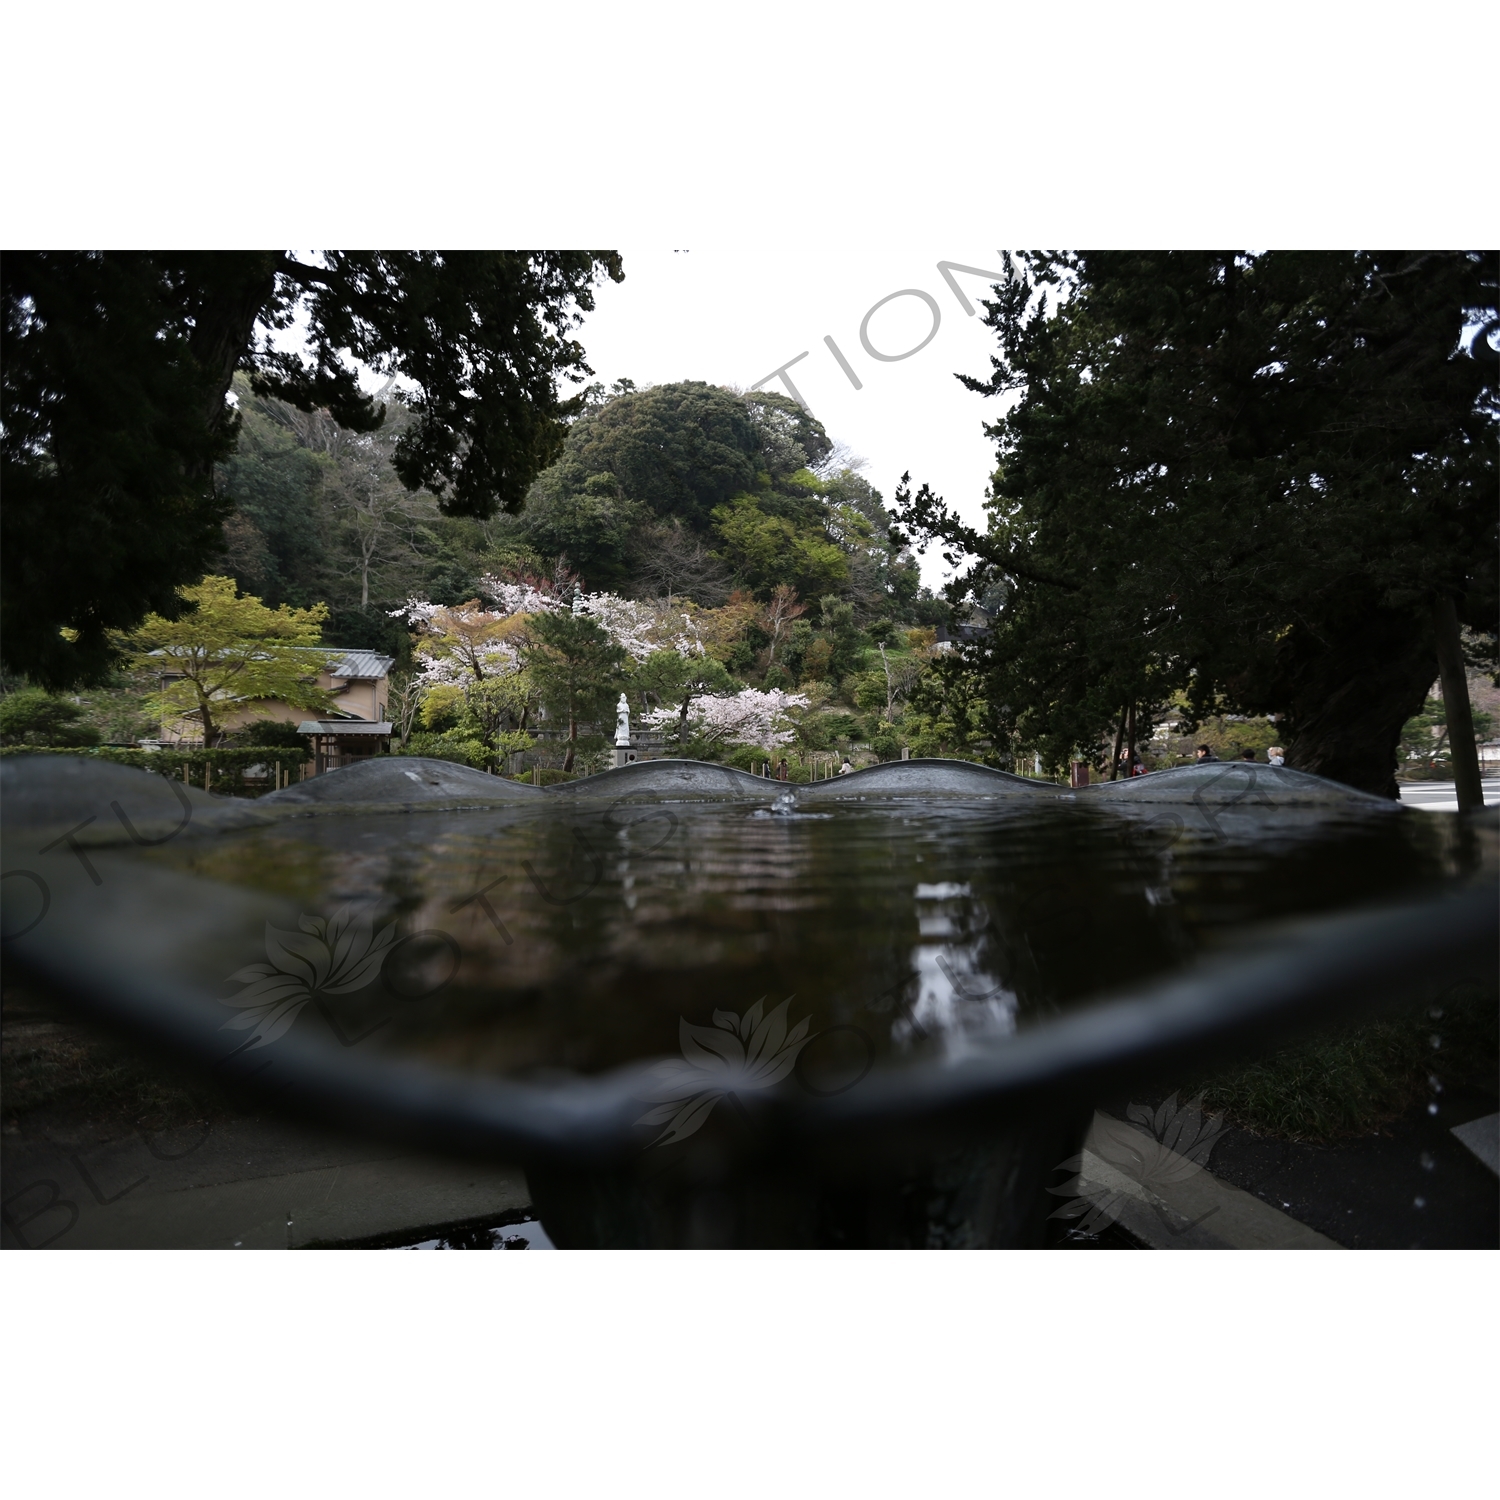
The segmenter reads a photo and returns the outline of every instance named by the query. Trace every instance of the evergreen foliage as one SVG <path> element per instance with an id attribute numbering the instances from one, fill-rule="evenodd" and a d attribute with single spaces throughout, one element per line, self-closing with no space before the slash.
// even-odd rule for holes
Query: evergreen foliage
<path id="1" fill-rule="evenodd" d="M 573 771 L 581 723 L 607 719 L 624 682 L 627 656 L 623 648 L 613 642 L 601 625 L 586 616 L 560 613 L 532 616 L 523 656 L 533 684 L 548 715 L 568 725 L 566 757 L 562 770 Z"/>
<path id="2" fill-rule="evenodd" d="M 1077 752 L 1091 759 L 1129 706 L 1139 742 L 1156 710 L 1184 692 L 1189 720 L 1221 710 L 1277 715 L 1290 764 L 1392 796 L 1397 738 L 1435 679 L 1434 605 L 1452 597 L 1464 624 L 1492 636 L 1496 611 L 1496 400 L 1489 364 L 1461 349 L 1464 326 L 1494 318 L 1493 258 L 1461 253 L 1086 253 L 1011 258 L 986 315 L 1001 344 L 989 380 L 965 379 L 972 389 L 1017 398 L 989 431 L 999 444 L 985 533 L 964 525 L 926 488 L 897 492 L 903 527 L 971 560 L 954 592 L 994 609 L 991 632 L 962 653 L 981 686 L 986 730 L 997 746 L 1035 747 L 1055 766 Z"/>
<path id="3" fill-rule="evenodd" d="M 13 746 L 76 747 L 98 745 L 100 738 L 98 730 L 82 721 L 83 711 L 77 704 L 34 687 L 7 694 L 0 702 L 0 745 Z"/>
<path id="4" fill-rule="evenodd" d="M 0 267 L 3 302 L 3 603 L 3 650 L 6 667 L 50 688 L 104 681 L 116 657 L 115 635 L 136 628 L 147 614 L 173 619 L 185 608 L 177 589 L 199 579 L 222 549 L 233 506 L 213 478 L 234 449 L 240 418 L 226 399 L 236 369 L 249 371 L 255 391 L 307 413 L 323 410 L 348 433 L 374 433 L 385 409 L 360 390 L 353 359 L 403 377 L 415 386 L 410 423 L 390 455 L 403 485 L 432 491 L 445 513 L 482 519 L 520 506 L 534 477 L 558 455 L 566 421 L 582 408 L 584 396 L 562 397 L 556 381 L 588 374 L 581 346 L 568 336 L 601 274 L 623 279 L 614 252 L 327 252 L 314 264 L 282 252 L 33 252 L 7 252 Z M 274 348 L 256 332 L 284 328 L 305 311 L 311 359 Z M 284 452 L 285 471 L 272 477 L 283 496 L 310 481 L 307 463 Z M 259 497 L 290 525 L 297 508 Z"/>

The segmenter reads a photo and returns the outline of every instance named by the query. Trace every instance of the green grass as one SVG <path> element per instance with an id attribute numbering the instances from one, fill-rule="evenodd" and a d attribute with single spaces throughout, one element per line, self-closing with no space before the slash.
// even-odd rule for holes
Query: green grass
<path id="1" fill-rule="evenodd" d="M 0 1102 L 7 1125 L 40 1111 L 106 1123 L 158 1130 L 223 1114 L 231 1108 L 222 1090 L 188 1071 L 118 1039 L 95 1027 L 60 1017 L 64 1025 L 38 1033 L 37 1028 L 7 1024 L 0 1061 Z M 13 992 L 6 992 L 7 1009 L 13 1001 Z"/>
<path id="2" fill-rule="evenodd" d="M 1264 1135 L 1324 1143 L 1369 1133 L 1398 1118 L 1430 1094 L 1432 1077 L 1443 1083 L 1494 1082 L 1500 1071 L 1500 1029 L 1495 992 L 1472 984 L 1421 1008 L 1324 1034 L 1255 1062 L 1203 1077 L 1181 1092 L 1186 1099 L 1203 1093 L 1205 1108 Z"/>

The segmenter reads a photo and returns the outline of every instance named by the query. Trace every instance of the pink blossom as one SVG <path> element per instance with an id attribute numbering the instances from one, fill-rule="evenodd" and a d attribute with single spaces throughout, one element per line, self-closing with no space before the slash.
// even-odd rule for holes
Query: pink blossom
<path id="1" fill-rule="evenodd" d="M 687 717 L 689 733 L 713 743 L 751 745 L 769 749 L 783 747 L 792 741 L 795 733 L 789 718 L 793 710 L 807 708 L 810 702 L 805 695 L 789 693 L 779 689 L 764 691 L 747 688 L 731 696 L 707 696 L 693 699 Z M 679 721 L 679 709 L 667 707 L 646 712 L 645 721 L 654 728 L 672 733 Z"/>

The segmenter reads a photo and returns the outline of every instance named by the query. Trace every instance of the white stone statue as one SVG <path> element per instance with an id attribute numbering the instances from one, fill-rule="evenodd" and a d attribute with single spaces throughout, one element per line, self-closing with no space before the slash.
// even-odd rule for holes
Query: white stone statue
<path id="1" fill-rule="evenodd" d="M 631 734 L 629 716 L 629 707 L 626 694 L 622 692 L 619 697 L 617 708 L 617 724 L 615 742 L 616 747 L 629 747 L 631 740 Z"/>

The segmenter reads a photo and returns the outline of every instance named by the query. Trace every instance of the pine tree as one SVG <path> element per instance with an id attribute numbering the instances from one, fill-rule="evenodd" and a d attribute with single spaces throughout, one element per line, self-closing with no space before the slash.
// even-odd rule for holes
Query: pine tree
<path id="1" fill-rule="evenodd" d="M 598 623 L 584 615 L 562 613 L 534 615 L 528 623 L 529 643 L 524 653 L 532 683 L 549 715 L 568 724 L 567 746 L 563 771 L 573 771 L 580 723 L 597 720 L 607 716 L 624 681 L 627 654 Z"/>

